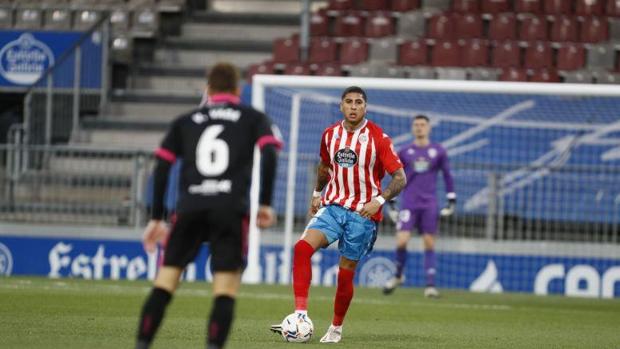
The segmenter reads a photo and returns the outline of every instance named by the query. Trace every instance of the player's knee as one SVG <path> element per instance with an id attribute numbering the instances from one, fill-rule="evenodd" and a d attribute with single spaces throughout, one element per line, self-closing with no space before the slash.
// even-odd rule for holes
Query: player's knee
<path id="1" fill-rule="evenodd" d="M 302 239 L 297 242 L 294 247 L 294 253 L 296 257 L 311 257 L 315 250 L 315 248 L 308 242 Z"/>

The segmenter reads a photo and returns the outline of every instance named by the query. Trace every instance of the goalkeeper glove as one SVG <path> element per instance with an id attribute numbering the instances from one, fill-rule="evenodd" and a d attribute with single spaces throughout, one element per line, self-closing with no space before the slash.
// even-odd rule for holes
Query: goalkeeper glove
<path id="1" fill-rule="evenodd" d="M 446 217 L 450 216 L 454 213 L 456 206 L 456 199 L 453 195 L 452 197 L 448 198 L 448 202 L 447 206 L 442 209 L 441 208 L 440 214 L 442 217 Z"/>
<path id="2" fill-rule="evenodd" d="M 394 224 L 398 224 L 399 212 L 398 208 L 396 206 L 396 201 L 394 200 L 390 200 L 389 202 L 388 200 L 387 211 L 388 209 L 387 214 L 390 219 Z"/>

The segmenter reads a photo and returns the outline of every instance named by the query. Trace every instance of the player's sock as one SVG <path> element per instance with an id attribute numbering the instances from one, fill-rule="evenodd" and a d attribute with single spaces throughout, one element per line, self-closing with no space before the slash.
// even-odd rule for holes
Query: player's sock
<path id="1" fill-rule="evenodd" d="M 295 300 L 295 311 L 307 311 L 307 301 L 312 275 L 311 262 L 311 258 L 314 252 L 314 248 L 307 242 L 303 240 L 299 240 L 295 245 L 294 249 L 293 268 L 293 284 Z"/>
<path id="2" fill-rule="evenodd" d="M 432 248 L 431 250 L 424 250 L 424 267 L 426 278 L 426 285 L 431 287 L 435 285 L 436 263 L 436 257 L 435 252 Z"/>
<path id="3" fill-rule="evenodd" d="M 406 264 L 407 256 L 407 249 L 405 248 L 397 248 L 396 251 L 396 273 L 394 277 L 399 278 L 403 275 L 403 271 Z"/>
<path id="4" fill-rule="evenodd" d="M 139 324 L 138 333 L 138 339 L 137 348 L 148 348 L 156 333 L 164 315 L 166 308 L 172 297 L 171 293 L 163 289 L 155 287 L 151 292 L 143 307 Z"/>
<path id="5" fill-rule="evenodd" d="M 208 348 L 222 348 L 228 336 L 233 319 L 235 299 L 229 296 L 221 295 L 215 298 L 214 300 L 207 331 L 208 343 Z"/>
<path id="6" fill-rule="evenodd" d="M 341 326 L 344 320 L 344 318 L 347 312 L 354 293 L 353 279 L 356 271 L 343 268 L 339 268 L 337 289 L 334 304 L 334 315 L 332 323 L 335 326 Z"/>

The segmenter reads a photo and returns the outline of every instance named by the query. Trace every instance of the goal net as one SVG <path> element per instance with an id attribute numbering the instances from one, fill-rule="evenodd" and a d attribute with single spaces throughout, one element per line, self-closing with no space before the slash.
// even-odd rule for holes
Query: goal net
<path id="1" fill-rule="evenodd" d="M 291 246 L 299 237 L 307 221 L 306 215 L 315 180 L 320 138 L 324 129 L 342 118 L 339 108 L 341 91 L 348 86 L 356 85 L 365 89 L 368 96 L 367 117 L 381 126 L 398 148 L 414 141 L 410 131 L 413 117 L 418 114 L 428 115 L 432 125 L 431 141 L 440 143 L 447 149 L 458 198 L 456 215 L 441 219 L 436 246 L 438 255 L 437 286 L 447 288 L 462 288 L 483 292 L 521 291 L 542 294 L 553 293 L 594 297 L 619 297 L 620 290 L 620 87 L 594 85 L 512 83 L 362 78 L 342 78 L 258 75 L 253 78 L 253 106 L 266 112 L 282 131 L 286 146 L 280 155 L 274 205 L 283 222 L 270 234 L 266 234 L 255 257 L 264 270 L 250 270 L 260 281 L 290 283 Z M 394 272 L 394 224 L 387 220 L 381 223 L 375 251 L 361 262 L 356 278 L 358 285 L 381 286 Z M 414 233 L 409 249 L 405 286 L 424 286 L 422 240 Z M 338 261 L 337 250 L 326 249 L 315 256 L 314 284 L 333 284 Z M 438 196 L 441 207 L 445 202 L 443 180 L 438 176 Z"/>

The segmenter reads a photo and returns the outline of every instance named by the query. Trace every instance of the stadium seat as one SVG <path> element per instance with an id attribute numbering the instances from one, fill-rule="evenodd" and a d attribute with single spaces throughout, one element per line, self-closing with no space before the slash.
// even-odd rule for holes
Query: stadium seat
<path id="1" fill-rule="evenodd" d="M 427 10 L 432 9 L 444 10 L 448 10 L 450 6 L 451 0 L 423 0 L 423 9 Z"/>
<path id="2" fill-rule="evenodd" d="M 328 7 L 328 9 L 333 10 L 346 10 L 353 9 L 354 7 L 354 0 L 329 0 Z"/>
<path id="3" fill-rule="evenodd" d="M 544 17 L 534 16 L 526 16 L 520 21 L 519 38 L 520 40 L 531 41 L 543 41 L 547 39 L 547 23 Z"/>
<path id="4" fill-rule="evenodd" d="M 115 33 L 112 38 L 111 47 L 111 60 L 115 63 L 121 63 L 127 65 L 131 64 L 133 60 L 133 42 L 131 38 L 127 34 L 129 33 Z"/>
<path id="5" fill-rule="evenodd" d="M 333 62 L 337 60 L 337 53 L 338 48 L 337 44 L 334 40 L 327 38 L 311 38 L 310 44 L 308 58 L 309 63 L 316 63 Z"/>
<path id="6" fill-rule="evenodd" d="M 571 42 L 578 41 L 579 32 L 578 29 L 578 24 L 576 18 L 571 16 L 557 16 L 553 17 L 549 39 L 552 41 L 560 42 L 573 41 Z"/>
<path id="7" fill-rule="evenodd" d="M 428 67 L 406 67 L 405 70 L 406 74 L 409 78 L 416 79 L 435 79 L 435 69 Z"/>
<path id="8" fill-rule="evenodd" d="M 101 12 L 92 10 L 77 10 L 73 29 L 78 30 L 87 30 L 93 26 L 99 19 L 101 15 Z"/>
<path id="9" fill-rule="evenodd" d="M 310 34 L 313 36 L 329 36 L 329 17 L 324 13 L 314 12 L 310 19 Z"/>
<path id="10" fill-rule="evenodd" d="M 515 7 L 515 12 L 518 13 L 522 13 L 541 14 L 542 12 L 542 6 L 541 1 L 543 0 L 516 0 L 514 5 Z"/>
<path id="11" fill-rule="evenodd" d="M 311 75 L 311 71 L 309 65 L 304 63 L 298 62 L 295 62 L 291 63 L 287 63 L 284 69 L 284 74 L 287 75 Z"/>
<path id="12" fill-rule="evenodd" d="M 340 49 L 339 60 L 341 64 L 358 64 L 363 62 L 368 59 L 368 45 L 365 41 L 361 39 L 354 38 L 341 43 Z"/>
<path id="13" fill-rule="evenodd" d="M 14 27 L 18 29 L 39 29 L 42 25 L 42 19 L 43 15 L 41 10 L 36 8 L 18 8 L 16 11 L 15 23 Z"/>
<path id="14" fill-rule="evenodd" d="M 504 69 L 503 69 L 499 77 L 500 82 L 501 81 L 519 81 L 523 82 L 528 80 L 528 77 L 527 70 L 522 68 L 506 68 Z"/>
<path id="15" fill-rule="evenodd" d="M 467 41 L 462 45 L 460 54 L 461 58 L 461 62 L 463 66 L 468 67 L 481 67 L 488 66 L 488 59 L 489 55 L 488 42 L 481 40 L 470 40 L 472 41 Z"/>
<path id="16" fill-rule="evenodd" d="M 467 80 L 467 70 L 463 68 L 438 68 L 436 69 L 437 79 L 444 80 Z"/>
<path id="17" fill-rule="evenodd" d="M 585 50 L 583 46 L 578 44 L 572 43 L 563 43 L 558 50 L 557 55 L 557 61 L 556 65 L 558 70 L 564 70 L 568 71 L 580 69 L 585 65 Z"/>
<path id="18" fill-rule="evenodd" d="M 440 40 L 450 40 L 454 38 L 454 23 L 452 17 L 444 14 L 440 14 L 434 16 L 430 18 L 427 31 L 427 37 Z"/>
<path id="19" fill-rule="evenodd" d="M 370 50 L 369 59 L 373 62 L 383 62 L 396 63 L 398 55 L 398 44 L 395 39 L 391 38 L 385 38 L 385 39 L 373 41 L 370 46 Z"/>
<path id="20" fill-rule="evenodd" d="M 335 21 L 334 28 L 333 32 L 334 36 L 342 37 L 346 37 L 355 36 L 360 37 L 364 35 L 364 31 L 363 20 L 361 16 L 355 13 L 350 12 L 337 16 Z"/>
<path id="21" fill-rule="evenodd" d="M 470 80 L 485 81 L 497 81 L 499 73 L 497 69 L 487 68 L 468 68 L 468 75 Z"/>
<path id="22" fill-rule="evenodd" d="M 620 40 L 620 18 L 609 18 L 609 38 L 612 40 Z"/>
<path id="23" fill-rule="evenodd" d="M 275 63 L 281 63 L 294 62 L 299 61 L 299 41 L 294 39 L 286 38 L 275 39 L 273 45 L 273 59 Z"/>
<path id="24" fill-rule="evenodd" d="M 369 15 L 366 21 L 365 32 L 365 36 L 371 38 L 375 38 L 389 36 L 394 34 L 394 26 L 392 17 L 384 12 L 377 12 L 372 15 Z"/>
<path id="25" fill-rule="evenodd" d="M 420 0 L 392 0 L 390 4 L 390 9 L 393 11 L 400 12 L 404 12 L 411 11 L 420 7 Z"/>
<path id="26" fill-rule="evenodd" d="M 507 12 L 512 10 L 511 5 L 511 0 L 482 0 L 481 8 L 482 12 L 487 13 L 494 13 Z"/>
<path id="27" fill-rule="evenodd" d="M 475 13 L 479 13 L 480 11 L 480 2 L 477 0 L 453 0 L 452 5 L 452 10 L 456 12 L 464 13 L 468 14 Z"/>
<path id="28" fill-rule="evenodd" d="M 588 48 L 586 62 L 588 68 L 614 69 L 615 64 L 615 52 L 613 46 L 608 44 L 598 44 L 592 46 Z"/>
<path id="29" fill-rule="evenodd" d="M 388 10 L 389 8 L 389 1 L 387 0 L 361 0 L 361 9 L 364 10 L 372 11 L 383 10 Z"/>
<path id="30" fill-rule="evenodd" d="M 618 17 L 620 16 L 620 0 L 607 0 L 605 14 L 609 16 Z"/>
<path id="31" fill-rule="evenodd" d="M 552 69 L 540 69 L 534 71 L 530 78 L 530 81 L 535 82 L 542 82 L 546 83 L 559 82 L 561 81 L 559 76 L 556 70 Z"/>
<path id="32" fill-rule="evenodd" d="M 4 6 L 0 6 L 0 29 L 7 29 L 12 27 L 13 25 L 13 18 L 14 14 L 11 6 L 2 5 Z"/>
<path id="33" fill-rule="evenodd" d="M 342 70 L 340 65 L 335 63 L 331 63 L 326 64 L 317 64 L 317 66 L 315 70 L 314 68 L 315 74 L 315 75 L 322 76 L 342 76 Z"/>
<path id="34" fill-rule="evenodd" d="M 596 79 L 597 83 L 602 84 L 620 84 L 620 74 L 616 73 L 608 72 L 601 72 L 597 77 Z"/>
<path id="35" fill-rule="evenodd" d="M 426 44 L 422 39 L 418 41 L 406 41 L 400 45 L 398 59 L 398 64 L 403 65 L 407 65 L 411 66 L 418 65 L 426 65 L 428 62 L 428 48 Z"/>
<path id="36" fill-rule="evenodd" d="M 159 25 L 159 14 L 151 7 L 146 7 L 135 9 L 132 13 L 132 28 L 131 28 L 133 36 L 152 37 L 156 35 Z"/>
<path id="37" fill-rule="evenodd" d="M 520 67 L 521 65 L 520 60 L 521 62 L 521 50 L 517 42 L 509 41 L 499 43 L 493 48 L 492 57 L 492 66 L 501 68 L 516 67 Z"/>
<path id="38" fill-rule="evenodd" d="M 257 74 L 273 74 L 274 72 L 274 66 L 273 62 L 267 61 L 269 62 L 265 62 L 258 64 L 254 64 L 249 67 L 246 74 L 246 80 L 251 83 L 252 77 Z"/>
<path id="39" fill-rule="evenodd" d="M 538 42 L 529 45 L 526 47 L 524 61 L 524 68 L 538 69 L 553 67 L 553 52 L 551 47 L 548 43 L 544 42 Z"/>
<path id="40" fill-rule="evenodd" d="M 381 64 L 375 67 L 373 71 L 373 76 L 377 77 L 392 78 L 406 78 L 407 74 L 405 69 L 400 67 Z"/>
<path id="41" fill-rule="evenodd" d="M 580 38 L 582 42 L 595 43 L 607 40 L 608 36 L 608 23 L 606 19 L 595 17 L 585 17 L 581 24 L 581 34 Z"/>
<path id="42" fill-rule="evenodd" d="M 571 1 L 563 0 L 544 0 L 544 13 L 558 15 L 562 14 L 566 15 L 571 14 Z"/>
<path id="43" fill-rule="evenodd" d="M 481 38 L 483 34 L 483 22 L 481 17 L 477 15 L 468 14 L 462 15 L 455 16 L 455 33 L 457 33 L 459 39 L 466 39 Z"/>
<path id="44" fill-rule="evenodd" d="M 426 27 L 426 20 L 422 11 L 414 11 L 412 12 L 402 14 L 398 21 L 397 26 L 397 32 L 398 36 L 405 38 L 416 38 L 421 37 L 425 35 Z"/>
<path id="45" fill-rule="evenodd" d="M 44 16 L 44 28 L 50 30 L 67 30 L 71 29 L 72 23 L 72 13 L 69 9 L 65 8 L 50 8 L 45 11 Z"/>
<path id="46" fill-rule="evenodd" d="M 598 16 L 604 14 L 604 0 L 576 0 L 575 10 L 575 14 L 583 16 Z"/>
<path id="47" fill-rule="evenodd" d="M 503 14 L 494 15 L 491 20 L 489 24 L 488 34 L 488 38 L 492 40 L 512 40 L 516 39 L 516 17 L 511 13 L 501 13 Z"/>
<path id="48" fill-rule="evenodd" d="M 438 41 L 432 49 L 431 60 L 431 65 L 437 67 L 456 67 L 460 66 L 460 52 L 458 43 L 455 41 Z"/>
<path id="49" fill-rule="evenodd" d="M 125 32 L 129 30 L 130 25 L 129 18 L 129 14 L 126 10 L 122 9 L 117 9 L 112 12 L 110 16 L 110 21 L 111 27 L 113 32 Z"/>
<path id="50" fill-rule="evenodd" d="M 594 78 L 591 72 L 590 71 L 586 71 L 580 70 L 582 71 L 575 71 L 565 72 L 561 75 L 563 75 L 563 81 L 567 83 L 579 83 L 588 84 L 593 83 Z"/>

